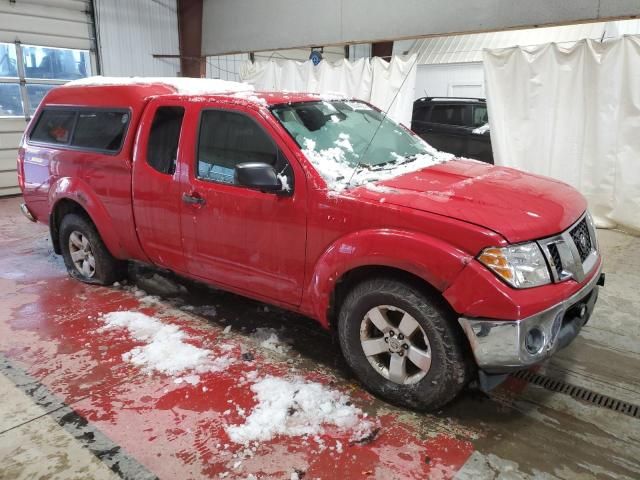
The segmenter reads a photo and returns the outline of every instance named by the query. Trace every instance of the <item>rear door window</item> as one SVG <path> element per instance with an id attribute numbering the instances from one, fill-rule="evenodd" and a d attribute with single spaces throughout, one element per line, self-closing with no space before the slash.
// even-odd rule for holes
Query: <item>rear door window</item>
<path id="1" fill-rule="evenodd" d="M 125 111 L 101 111 L 79 110 L 77 123 L 71 143 L 72 146 L 85 149 L 102 150 L 113 152 L 120 150 L 130 117 L 129 112 Z"/>
<path id="2" fill-rule="evenodd" d="M 33 141 L 53 144 L 64 145 L 68 144 L 73 130 L 76 115 L 76 111 L 70 110 L 54 109 L 56 110 L 44 110 L 40 116 L 30 138 Z"/>
<path id="3" fill-rule="evenodd" d="M 430 122 L 434 123 L 463 126 L 466 125 L 465 120 L 465 113 L 466 105 L 460 104 L 462 105 L 434 105 L 431 112 Z"/>
<path id="4" fill-rule="evenodd" d="M 180 133 L 185 110 L 181 107 L 169 106 L 165 106 L 157 108 L 151 128 L 147 149 L 147 163 L 158 172 L 172 175 L 175 171 Z"/>

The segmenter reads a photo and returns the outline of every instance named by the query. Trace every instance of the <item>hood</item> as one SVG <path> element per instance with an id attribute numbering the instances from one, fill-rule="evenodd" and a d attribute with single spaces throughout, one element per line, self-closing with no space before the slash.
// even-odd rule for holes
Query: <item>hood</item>
<path id="1" fill-rule="evenodd" d="M 485 227 L 500 234 L 511 244 L 550 236 L 565 230 L 588 208 L 584 197 L 572 187 L 559 181 L 509 168 L 495 166 L 472 160 L 454 160 L 380 182 L 365 189 L 371 194 L 381 198 L 387 203 L 442 215 Z"/>

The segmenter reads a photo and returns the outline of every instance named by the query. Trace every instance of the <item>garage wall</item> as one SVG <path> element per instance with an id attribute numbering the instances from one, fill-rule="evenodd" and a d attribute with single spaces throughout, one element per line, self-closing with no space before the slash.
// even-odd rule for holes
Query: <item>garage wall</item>
<path id="1" fill-rule="evenodd" d="M 179 58 L 153 58 L 153 54 L 164 55 L 179 55 L 179 44 L 176 0 L 95 0 L 98 42 L 100 47 L 103 75 L 114 76 L 177 76 L 180 70 Z"/>
<path id="2" fill-rule="evenodd" d="M 66 80 L 50 74 L 51 70 L 44 69 L 43 58 L 54 56 L 58 60 L 73 57 L 64 67 L 71 65 L 77 72 L 80 68 L 88 74 L 95 70 L 95 58 L 90 53 L 92 45 L 91 33 L 90 2 L 81 0 L 19 0 L 14 3 L 7 1 L 0 2 L 0 196 L 19 193 L 16 170 L 17 148 L 27 120 L 42 96 L 49 88 L 73 78 L 67 68 Z M 55 47 L 55 49 L 43 49 L 38 47 Z M 56 49 L 74 49 L 72 51 Z"/>
<path id="3" fill-rule="evenodd" d="M 425 96 L 436 97 L 485 97 L 485 82 L 482 62 L 475 63 L 450 64 L 434 65 L 418 65 L 416 77 L 416 82 L 415 93 L 417 99 Z"/>

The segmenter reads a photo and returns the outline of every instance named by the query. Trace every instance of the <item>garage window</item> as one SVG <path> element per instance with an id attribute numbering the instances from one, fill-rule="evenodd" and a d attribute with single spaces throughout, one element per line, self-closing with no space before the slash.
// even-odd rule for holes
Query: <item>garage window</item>
<path id="1" fill-rule="evenodd" d="M 23 108 L 19 83 L 0 83 L 0 117 L 6 117 L 23 116 Z"/>
<path id="2" fill-rule="evenodd" d="M 30 79 L 43 79 L 70 80 L 84 78 L 91 75 L 91 69 L 89 59 L 89 55 L 87 51 L 56 48 L 51 48 L 36 46 L 21 46 L 24 68 L 24 77 Z"/>
<path id="3" fill-rule="evenodd" d="M 10 116 L 30 118 L 47 92 L 56 86 L 61 85 L 71 80 L 87 77 L 92 74 L 89 51 L 85 50 L 80 50 L 23 45 L 18 43 L 0 43 L 0 116 Z"/>

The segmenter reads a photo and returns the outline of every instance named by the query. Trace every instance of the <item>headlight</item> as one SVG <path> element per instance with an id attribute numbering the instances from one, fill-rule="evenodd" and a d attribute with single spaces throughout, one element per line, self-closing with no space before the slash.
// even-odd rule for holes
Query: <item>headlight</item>
<path id="1" fill-rule="evenodd" d="M 547 265 L 541 250 L 535 242 L 510 246 L 500 248 L 496 247 L 485 248 L 478 257 L 478 260 L 492 271 L 499 277 L 515 288 L 525 288 L 538 286 L 550 283 L 551 279 Z"/>

